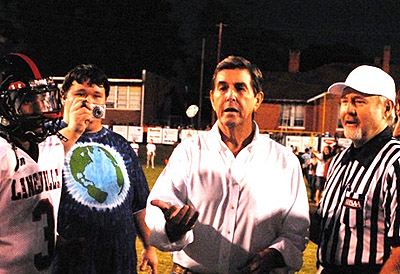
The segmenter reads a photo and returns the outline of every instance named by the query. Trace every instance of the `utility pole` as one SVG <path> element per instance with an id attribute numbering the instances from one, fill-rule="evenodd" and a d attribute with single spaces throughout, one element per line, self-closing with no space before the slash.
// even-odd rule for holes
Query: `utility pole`
<path id="1" fill-rule="evenodd" d="M 205 40 L 203 37 L 202 41 L 202 45 L 201 62 L 200 80 L 199 97 L 199 108 L 198 119 L 197 128 L 200 129 L 201 127 L 201 121 L 202 107 L 202 103 L 203 91 L 202 93 L 203 87 L 204 68 L 205 44 Z"/>
<path id="2" fill-rule="evenodd" d="M 226 27 L 227 25 L 220 22 L 217 26 L 219 29 L 218 41 L 217 52 L 217 65 L 220 61 L 221 50 L 222 40 L 222 31 L 224 26 Z M 215 111 L 212 111 L 212 115 L 211 120 L 213 125 L 214 124 L 216 120 L 216 116 Z"/>
<path id="3" fill-rule="evenodd" d="M 221 52 L 222 38 L 222 31 L 224 26 L 226 27 L 227 25 L 222 23 L 222 22 L 217 25 L 219 28 L 218 42 L 217 53 L 217 64 L 219 63 L 220 59 Z"/>

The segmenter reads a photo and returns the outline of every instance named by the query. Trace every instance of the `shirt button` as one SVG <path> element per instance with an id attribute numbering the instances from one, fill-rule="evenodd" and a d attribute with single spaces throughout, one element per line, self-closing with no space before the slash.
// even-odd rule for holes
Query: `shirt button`
<path id="1" fill-rule="evenodd" d="M 231 209 L 234 209 L 235 208 L 234 205 L 231 205 Z"/>
<path id="2" fill-rule="evenodd" d="M 226 232 L 229 234 L 232 232 L 229 230 Z"/>

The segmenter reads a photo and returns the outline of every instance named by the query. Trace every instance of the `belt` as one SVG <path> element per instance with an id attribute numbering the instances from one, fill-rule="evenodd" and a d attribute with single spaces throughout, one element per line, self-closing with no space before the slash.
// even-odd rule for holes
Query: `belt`
<path id="1" fill-rule="evenodd" d="M 381 265 L 374 265 L 370 266 L 366 265 L 354 266 L 356 265 L 344 266 L 323 265 L 323 269 L 322 274 L 333 274 L 337 273 L 344 274 L 360 274 L 358 273 L 367 274 L 378 274 L 383 266 Z"/>
<path id="2" fill-rule="evenodd" d="M 180 274 L 199 274 L 199 273 L 191 271 L 190 269 L 183 267 L 181 265 L 174 263 L 173 262 L 172 271 L 173 273 Z"/>

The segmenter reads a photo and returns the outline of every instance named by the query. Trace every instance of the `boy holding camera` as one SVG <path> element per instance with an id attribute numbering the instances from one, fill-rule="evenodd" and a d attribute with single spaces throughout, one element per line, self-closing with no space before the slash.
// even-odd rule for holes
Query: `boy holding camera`
<path id="1" fill-rule="evenodd" d="M 135 248 L 136 234 L 141 238 L 144 248 L 141 266 L 142 271 L 148 264 L 156 274 L 157 260 L 155 249 L 149 245 L 149 230 L 144 221 L 146 201 L 149 191 L 146 179 L 136 154 L 130 146 L 126 139 L 102 126 L 100 119 L 104 118 L 106 99 L 109 94 L 110 85 L 104 72 L 94 65 L 78 65 L 66 75 L 62 88 L 64 99 L 64 120 L 67 124 L 72 122 L 68 116 L 69 110 L 76 100 L 82 100 L 80 108 L 88 108 L 92 113 L 92 117 L 86 121 L 87 126 L 85 132 L 72 147 L 66 155 L 63 173 L 63 181 L 62 194 L 58 222 L 58 236 L 55 262 L 53 267 L 54 273 L 136 273 L 136 252 Z"/>

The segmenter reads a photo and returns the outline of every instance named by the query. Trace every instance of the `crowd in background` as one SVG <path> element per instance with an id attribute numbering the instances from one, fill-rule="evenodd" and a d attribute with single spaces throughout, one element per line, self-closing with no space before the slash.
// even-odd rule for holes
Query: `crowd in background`
<path id="1" fill-rule="evenodd" d="M 342 151 L 344 148 L 336 143 L 333 145 L 327 145 L 323 147 L 322 152 L 313 149 L 308 147 L 305 148 L 304 152 L 299 152 L 297 146 L 291 146 L 292 151 L 296 155 L 299 160 L 300 164 L 302 168 L 304 179 L 308 187 L 309 197 L 309 202 L 313 204 L 317 205 L 322 197 L 323 192 L 330 162 L 334 156 Z"/>

